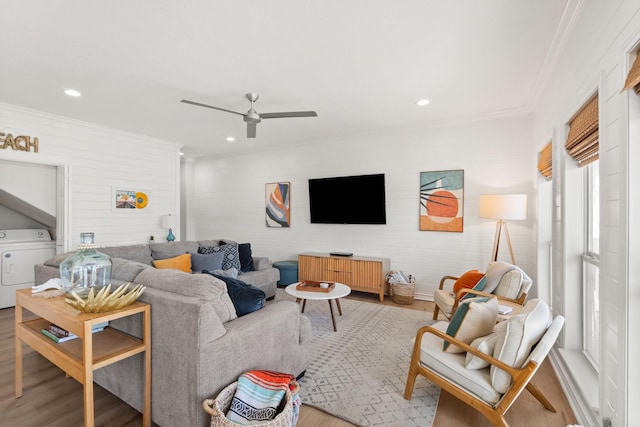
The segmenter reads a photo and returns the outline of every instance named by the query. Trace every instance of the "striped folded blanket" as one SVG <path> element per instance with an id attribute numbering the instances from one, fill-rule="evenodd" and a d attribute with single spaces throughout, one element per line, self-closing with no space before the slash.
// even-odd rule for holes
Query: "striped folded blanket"
<path id="1" fill-rule="evenodd" d="M 229 420 L 242 425 L 251 425 L 260 424 L 268 420 L 274 419 L 277 414 L 277 410 L 289 387 L 289 385 L 294 378 L 292 375 L 275 372 L 259 370 L 252 370 L 241 375 L 238 380 L 236 391 L 226 416 Z"/>

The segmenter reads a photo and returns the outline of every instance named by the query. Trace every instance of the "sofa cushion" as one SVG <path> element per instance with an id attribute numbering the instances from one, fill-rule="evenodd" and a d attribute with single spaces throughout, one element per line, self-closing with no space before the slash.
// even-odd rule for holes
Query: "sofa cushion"
<path id="1" fill-rule="evenodd" d="M 236 268 L 240 273 L 241 269 L 241 266 L 239 257 L 239 253 L 237 244 L 225 244 L 221 246 L 199 247 L 198 249 L 198 253 L 203 254 L 219 253 L 223 253 L 224 255 L 223 263 L 222 268 L 225 270 L 232 268 Z"/>
<path id="2" fill-rule="evenodd" d="M 112 280 L 121 280 L 125 282 L 134 282 L 137 275 L 143 270 L 147 268 L 153 268 L 146 264 L 116 257 L 111 259 L 112 263 L 111 276 Z"/>
<path id="3" fill-rule="evenodd" d="M 188 252 L 191 256 L 191 269 L 193 273 L 200 272 L 204 270 L 212 271 L 215 270 L 222 269 L 222 266 L 224 255 L 223 253 L 201 254 L 194 252 Z"/>
<path id="4" fill-rule="evenodd" d="M 148 265 L 152 265 L 151 249 L 146 245 L 125 245 L 123 246 L 118 246 L 99 248 L 97 250 L 113 258 L 120 258 L 143 263 Z"/>
<path id="5" fill-rule="evenodd" d="M 148 268 L 140 272 L 135 279 L 135 282 L 149 287 L 188 296 L 210 302 L 220 321 L 224 323 L 237 317 L 234 306 L 228 294 L 225 283 L 218 279 L 208 274 L 187 274 L 177 270 Z"/>
<path id="6" fill-rule="evenodd" d="M 197 252 L 198 248 L 198 243 L 193 241 L 172 241 L 174 242 L 153 243 L 149 245 L 153 260 L 159 260 L 171 258 L 190 252 Z"/>
<path id="7" fill-rule="evenodd" d="M 491 298 L 483 297 L 481 298 L 471 298 L 460 303 L 452 317 L 447 330 L 447 334 L 469 345 L 476 338 L 489 334 L 494 328 L 498 313 L 498 302 L 496 298 Z M 454 345 L 450 345 L 450 342 L 445 340 L 443 346 L 444 351 L 452 353 L 464 353 L 464 350 Z"/>
<path id="8" fill-rule="evenodd" d="M 239 258 L 241 266 L 241 271 L 244 272 L 255 271 L 253 263 L 251 244 L 249 243 L 243 243 L 239 244 L 238 243 Z"/>
<path id="9" fill-rule="evenodd" d="M 191 264 L 191 255 L 188 253 L 187 253 L 171 258 L 158 260 L 154 260 L 153 263 L 154 267 L 160 269 L 172 269 L 179 270 L 186 273 L 192 273 Z"/>
<path id="10" fill-rule="evenodd" d="M 546 302 L 540 299 L 532 299 L 526 304 L 521 313 L 506 320 L 506 325 L 499 333 L 493 357 L 512 367 L 520 368 L 529 355 L 532 346 L 538 342 L 548 327 L 552 319 L 552 315 Z M 500 393 L 506 392 L 511 384 L 512 378 L 508 373 L 492 365 L 491 370 L 491 380 L 494 387 Z"/>
<path id="11" fill-rule="evenodd" d="M 260 309 L 264 306 L 265 298 L 265 293 L 260 289 L 235 278 L 203 271 L 203 274 L 208 273 L 225 282 L 227 290 L 235 308 L 238 317 L 240 317 Z"/>
<path id="12" fill-rule="evenodd" d="M 485 274 L 486 274 L 487 280 L 484 290 L 484 292 L 489 293 L 494 293 L 494 291 L 498 286 L 504 274 L 514 269 L 514 265 L 508 263 L 502 262 L 490 262 L 487 267 Z"/>

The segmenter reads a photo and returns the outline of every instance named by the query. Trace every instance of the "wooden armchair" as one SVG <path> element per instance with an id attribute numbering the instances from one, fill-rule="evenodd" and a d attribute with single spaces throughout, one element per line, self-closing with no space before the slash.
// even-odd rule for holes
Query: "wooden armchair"
<path id="1" fill-rule="evenodd" d="M 447 275 L 442 277 L 440 281 L 439 287 L 434 293 L 434 297 L 435 307 L 433 316 L 433 320 L 437 320 L 440 312 L 444 314 L 447 319 L 450 319 L 457 307 L 462 296 L 467 293 L 471 293 L 480 296 L 493 296 L 498 297 L 501 305 L 508 306 L 512 308 L 521 308 L 525 303 L 530 289 L 532 285 L 532 280 L 519 268 L 511 264 L 500 262 L 490 262 L 486 270 L 487 284 L 485 287 L 489 292 L 470 289 L 461 289 L 455 294 L 452 289 L 453 285 L 459 277 Z"/>
<path id="2" fill-rule="evenodd" d="M 421 375 L 484 415 L 493 425 L 508 427 L 504 415 L 525 388 L 548 410 L 556 412 L 552 405 L 531 381 L 533 377 L 553 346 L 564 324 L 564 317 L 558 315 L 549 325 L 550 311 L 546 318 L 536 315 L 532 316 L 527 304 L 522 314 L 506 320 L 513 323 L 510 328 L 502 328 L 510 331 L 503 333 L 501 350 L 488 355 L 469 345 L 446 334 L 448 322 L 440 321 L 433 325 L 420 328 L 416 335 L 404 396 L 407 401 L 411 399 L 417 375 Z M 466 361 L 468 353 L 480 359 L 489 365 L 480 369 L 470 369 Z M 448 353 L 443 350 L 443 343 L 445 339 L 452 344 L 462 349 L 467 353 Z M 513 347 L 515 339 L 519 344 L 516 354 L 507 354 Z M 536 329 L 541 333 L 541 338 L 530 333 L 531 329 Z M 534 309 L 541 313 L 549 308 L 544 302 L 544 307 Z M 541 300 L 531 300 L 537 304 Z M 528 322 L 537 322 L 536 326 Z M 514 331 L 520 330 L 520 336 Z"/>

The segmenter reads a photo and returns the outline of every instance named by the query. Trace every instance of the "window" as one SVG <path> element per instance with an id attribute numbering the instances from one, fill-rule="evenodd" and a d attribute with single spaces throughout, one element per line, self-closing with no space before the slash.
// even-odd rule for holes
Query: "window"
<path id="1" fill-rule="evenodd" d="M 599 244 L 600 240 L 599 213 L 599 160 L 589 164 L 585 169 L 586 180 L 585 211 L 586 216 L 585 221 L 586 228 L 585 233 L 585 248 L 582 258 L 583 280 L 583 352 L 597 371 L 600 359 L 600 315 L 599 292 Z"/>

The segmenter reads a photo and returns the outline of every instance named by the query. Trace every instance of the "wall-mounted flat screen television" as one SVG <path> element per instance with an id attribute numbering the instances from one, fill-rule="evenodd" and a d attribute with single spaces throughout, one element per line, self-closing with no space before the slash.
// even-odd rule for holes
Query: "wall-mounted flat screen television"
<path id="1" fill-rule="evenodd" d="M 340 224 L 386 224 L 385 187 L 385 179 L 384 174 L 364 175 L 309 179 L 310 223 Z"/>

